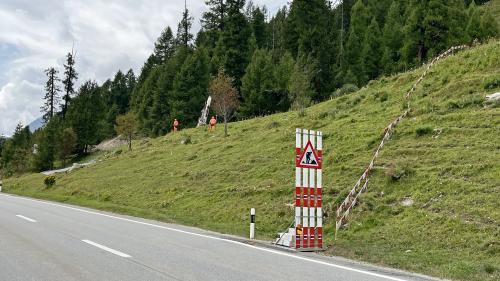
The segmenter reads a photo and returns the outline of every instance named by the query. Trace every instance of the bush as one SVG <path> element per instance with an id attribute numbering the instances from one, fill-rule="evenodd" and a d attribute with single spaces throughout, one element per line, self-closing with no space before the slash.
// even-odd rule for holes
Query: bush
<path id="1" fill-rule="evenodd" d="M 397 164 L 393 162 L 392 162 L 390 163 L 389 163 L 388 167 L 385 173 L 387 177 L 389 177 L 390 180 L 394 182 L 398 181 L 403 177 L 407 177 L 412 175 L 415 173 L 414 171 L 407 162 L 403 163 L 399 163 Z"/>
<path id="2" fill-rule="evenodd" d="M 375 100 L 379 100 L 380 102 L 384 102 L 388 100 L 388 93 L 386 92 L 377 92 L 374 97 L 375 97 Z"/>
<path id="3" fill-rule="evenodd" d="M 270 122 L 268 125 L 267 123 L 266 129 L 270 129 L 277 128 L 280 126 L 280 123 L 275 121 Z"/>
<path id="4" fill-rule="evenodd" d="M 55 185 L 56 181 L 56 180 L 55 176 L 48 176 L 44 179 L 44 183 L 47 189 L 48 188 L 49 188 Z"/>
<path id="5" fill-rule="evenodd" d="M 487 90 L 491 90 L 497 88 L 499 88 L 500 86 L 500 78 L 496 78 L 488 82 L 484 85 L 484 89 Z"/>
<path id="6" fill-rule="evenodd" d="M 358 91 L 359 89 L 356 85 L 352 84 L 345 84 L 340 88 L 333 92 L 333 93 L 331 96 L 331 98 L 339 97 L 342 96 Z"/>
<path id="7" fill-rule="evenodd" d="M 181 144 L 191 144 L 192 142 L 191 137 L 189 135 L 186 135 L 182 136 L 181 140 Z"/>
<path id="8" fill-rule="evenodd" d="M 424 127 L 419 127 L 416 129 L 416 133 L 417 137 L 419 137 L 430 134 L 433 132 L 433 128 L 430 126 L 422 126 Z"/>

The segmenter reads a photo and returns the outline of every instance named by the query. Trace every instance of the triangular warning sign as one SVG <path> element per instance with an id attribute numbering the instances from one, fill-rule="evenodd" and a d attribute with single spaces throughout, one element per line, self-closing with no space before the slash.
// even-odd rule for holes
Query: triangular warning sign
<path id="1" fill-rule="evenodd" d="M 299 162 L 297 163 L 297 167 L 307 168 L 320 169 L 319 158 L 310 141 L 309 140 L 302 154 L 299 159 Z"/>

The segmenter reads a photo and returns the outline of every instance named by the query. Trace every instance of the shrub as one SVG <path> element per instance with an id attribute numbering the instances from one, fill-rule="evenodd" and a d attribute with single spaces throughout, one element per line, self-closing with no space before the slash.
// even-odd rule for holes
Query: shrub
<path id="1" fill-rule="evenodd" d="M 44 179 L 44 183 L 47 189 L 48 188 L 49 188 L 55 185 L 56 181 L 56 180 L 55 176 L 48 176 Z"/>
<path id="2" fill-rule="evenodd" d="M 331 96 L 331 98 L 339 97 L 342 96 L 358 91 L 359 89 L 356 85 L 352 84 L 345 84 L 340 88 L 333 92 L 333 93 Z"/>
<path id="3" fill-rule="evenodd" d="M 392 181 L 399 181 L 402 177 L 406 177 L 410 176 L 414 174 L 414 171 L 407 162 L 403 163 L 399 163 L 397 164 L 393 162 L 389 163 L 388 168 L 385 173 L 388 178 Z"/>
<path id="4" fill-rule="evenodd" d="M 491 90 L 500 87 L 500 78 L 496 78 L 492 80 L 485 83 L 484 88 L 486 90 Z"/>
<path id="5" fill-rule="evenodd" d="M 181 139 L 181 144 L 191 144 L 192 142 L 191 137 L 188 135 L 183 135 Z"/>
<path id="6" fill-rule="evenodd" d="M 423 127 L 419 127 L 416 129 L 416 133 L 417 137 L 419 137 L 430 134 L 433 132 L 433 128 L 430 126 L 421 126 Z"/>
<path id="7" fill-rule="evenodd" d="M 484 269 L 486 273 L 491 274 L 493 274 L 495 272 L 496 268 L 493 266 L 489 264 L 485 264 L 487 265 L 484 265 Z"/>
<path id="8" fill-rule="evenodd" d="M 276 128 L 280 126 L 280 123 L 275 121 L 273 121 L 269 123 L 266 127 L 266 129 L 271 129 Z"/>

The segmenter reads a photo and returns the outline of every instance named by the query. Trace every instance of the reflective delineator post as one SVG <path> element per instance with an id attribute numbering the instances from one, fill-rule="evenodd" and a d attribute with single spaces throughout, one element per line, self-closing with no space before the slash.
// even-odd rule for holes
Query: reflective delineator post
<path id="1" fill-rule="evenodd" d="M 253 208 L 251 208 L 250 215 L 250 239 L 254 239 L 255 233 L 255 209 Z"/>

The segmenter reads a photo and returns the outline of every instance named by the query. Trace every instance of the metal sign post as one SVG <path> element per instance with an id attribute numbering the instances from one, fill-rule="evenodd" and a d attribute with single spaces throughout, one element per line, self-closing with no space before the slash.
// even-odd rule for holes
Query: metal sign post
<path id="1" fill-rule="evenodd" d="M 322 132 L 303 129 L 296 129 L 296 173 L 295 196 L 295 248 L 300 251 L 312 251 L 323 250 L 323 227 L 322 220 L 323 216 L 322 207 Z"/>

